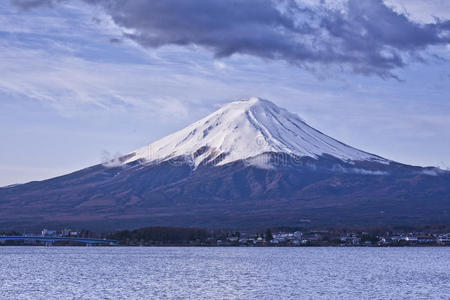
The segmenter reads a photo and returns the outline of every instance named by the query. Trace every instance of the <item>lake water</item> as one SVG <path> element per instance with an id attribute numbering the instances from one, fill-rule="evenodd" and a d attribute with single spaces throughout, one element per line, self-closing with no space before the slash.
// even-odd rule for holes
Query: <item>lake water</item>
<path id="1" fill-rule="evenodd" d="M 148 248 L 118 247 L 0 247 L 0 299 L 168 299 L 371 299 L 450 299 L 450 248 L 214 248 L 152 247 Z"/>

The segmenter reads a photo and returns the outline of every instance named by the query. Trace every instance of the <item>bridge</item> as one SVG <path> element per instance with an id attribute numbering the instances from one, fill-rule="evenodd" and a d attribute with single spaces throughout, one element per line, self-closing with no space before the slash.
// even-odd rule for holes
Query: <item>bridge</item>
<path id="1" fill-rule="evenodd" d="M 114 245 L 120 245 L 119 241 L 114 240 L 102 239 L 80 238 L 61 237 L 45 236 L 0 236 L 0 241 L 28 241 L 33 242 L 38 241 L 43 242 L 47 245 L 51 245 L 55 242 L 63 241 L 66 242 L 73 242 L 84 243 L 87 245 L 97 245 L 101 244 Z"/>

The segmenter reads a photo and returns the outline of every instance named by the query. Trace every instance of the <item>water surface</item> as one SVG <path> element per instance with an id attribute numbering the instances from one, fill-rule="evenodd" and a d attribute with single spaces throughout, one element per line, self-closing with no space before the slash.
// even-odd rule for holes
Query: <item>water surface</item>
<path id="1" fill-rule="evenodd" d="M 153 247 L 147 248 L 127 247 L 0 247 L 0 299 L 116 299 L 120 298 L 143 299 L 185 299 L 368 299 L 450 299 L 450 248 L 217 248 Z"/>

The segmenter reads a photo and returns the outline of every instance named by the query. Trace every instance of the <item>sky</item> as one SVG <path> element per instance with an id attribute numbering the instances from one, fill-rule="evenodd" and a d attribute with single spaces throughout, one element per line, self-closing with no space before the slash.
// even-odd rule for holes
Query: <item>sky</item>
<path id="1" fill-rule="evenodd" d="M 402 163 L 450 169 L 450 0 L 204 0 L 190 1 L 176 0 L 158 1 L 136 0 L 7 0 L 0 3 L 0 186 L 50 178 L 103 162 L 117 155 L 125 154 L 184 127 L 216 110 L 225 103 L 245 97 L 258 96 L 296 113 L 311 126 L 349 145 Z"/>

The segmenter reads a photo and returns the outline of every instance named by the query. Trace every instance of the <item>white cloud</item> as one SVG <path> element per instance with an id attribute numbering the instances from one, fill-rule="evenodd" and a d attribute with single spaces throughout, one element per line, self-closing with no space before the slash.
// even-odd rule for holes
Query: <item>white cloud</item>
<path id="1" fill-rule="evenodd" d="M 394 7 L 397 12 L 404 13 L 408 14 L 411 18 L 418 22 L 427 23 L 434 22 L 435 17 L 443 19 L 450 19 L 450 1 L 446 0 L 384 0 L 385 3 Z"/>
<path id="2" fill-rule="evenodd" d="M 13 93 L 43 102 L 56 108 L 60 113 L 68 115 L 88 109 L 96 108 L 105 110 L 137 109 L 152 112 L 156 115 L 181 118 L 187 117 L 188 109 L 186 101 L 182 102 L 172 95 L 177 95 L 181 97 L 183 93 L 180 88 L 189 86 L 204 85 L 206 80 L 200 77 L 194 78 L 184 75 L 167 72 L 165 65 L 142 65 L 86 61 L 80 58 L 63 55 L 57 55 L 49 56 L 43 51 L 0 46 L 0 73 L 9 75 L 0 78 L 0 90 L 6 93 Z M 177 92 L 166 93 L 169 89 Z"/>
<path id="3" fill-rule="evenodd" d="M 214 60 L 214 66 L 216 69 L 221 70 L 226 69 L 227 66 L 226 65 L 224 62 L 216 60 Z"/>

